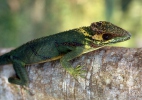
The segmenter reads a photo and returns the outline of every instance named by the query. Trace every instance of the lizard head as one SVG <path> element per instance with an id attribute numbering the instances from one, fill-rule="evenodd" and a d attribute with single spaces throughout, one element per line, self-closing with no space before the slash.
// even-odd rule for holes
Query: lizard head
<path id="1" fill-rule="evenodd" d="M 123 29 L 109 22 L 103 21 L 99 21 L 101 22 L 96 22 L 92 23 L 90 27 L 93 32 L 92 39 L 95 41 L 92 41 L 96 44 L 101 45 L 111 44 L 124 41 L 130 39 L 131 35 L 130 33 Z"/>

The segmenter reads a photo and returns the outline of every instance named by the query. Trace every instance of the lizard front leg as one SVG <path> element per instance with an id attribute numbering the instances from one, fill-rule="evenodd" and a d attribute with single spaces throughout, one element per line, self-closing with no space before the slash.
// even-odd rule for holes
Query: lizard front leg
<path id="1" fill-rule="evenodd" d="M 73 50 L 70 52 L 64 55 L 60 60 L 61 64 L 63 67 L 63 69 L 64 67 L 66 71 L 76 79 L 78 77 L 76 76 L 81 76 L 81 74 L 85 71 L 82 70 L 82 66 L 78 66 L 74 68 L 72 67 L 69 61 L 79 56 L 80 55 L 81 55 L 85 48 L 83 47 L 76 47 L 75 50 Z"/>

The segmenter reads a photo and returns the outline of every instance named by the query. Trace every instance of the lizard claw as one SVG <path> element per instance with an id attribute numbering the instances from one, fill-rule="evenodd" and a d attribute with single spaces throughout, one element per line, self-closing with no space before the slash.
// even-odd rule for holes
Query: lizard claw
<path id="1" fill-rule="evenodd" d="M 76 80 L 78 75 L 79 76 L 83 78 L 84 78 L 86 77 L 82 74 L 86 73 L 86 71 L 81 69 L 84 67 L 79 65 L 77 66 L 76 67 L 72 69 L 71 73 L 69 72 Z"/>

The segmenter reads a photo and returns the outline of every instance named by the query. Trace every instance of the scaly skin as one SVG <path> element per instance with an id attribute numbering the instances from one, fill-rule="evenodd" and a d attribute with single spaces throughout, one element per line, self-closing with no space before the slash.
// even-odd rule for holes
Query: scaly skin
<path id="1" fill-rule="evenodd" d="M 90 25 L 91 26 L 82 27 L 63 32 L 34 40 L 27 43 L 6 54 L 0 56 L 0 65 L 2 65 L 12 63 L 17 76 L 17 78 L 10 77 L 8 80 L 11 83 L 23 86 L 24 85 L 28 85 L 29 81 L 27 72 L 25 67 L 24 66 L 29 64 L 40 63 L 41 63 L 58 59 L 60 59 L 60 62 L 63 68 L 75 78 L 83 73 L 81 65 L 76 67 L 77 68 L 73 68 L 69 62 L 71 60 L 81 55 L 82 54 L 98 49 L 108 44 L 111 44 L 124 41 L 130 39 L 131 36 L 130 33 L 121 28 L 114 25 L 109 22 L 103 21 L 99 21 L 101 22 L 95 22 Z"/>

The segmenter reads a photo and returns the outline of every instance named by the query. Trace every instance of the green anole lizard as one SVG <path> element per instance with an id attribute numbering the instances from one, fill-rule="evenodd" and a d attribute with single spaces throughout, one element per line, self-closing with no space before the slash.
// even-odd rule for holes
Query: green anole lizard
<path id="1" fill-rule="evenodd" d="M 11 83 L 23 86 L 27 86 L 29 82 L 29 80 L 25 65 L 37 63 L 41 63 L 54 60 L 59 59 L 62 66 L 67 72 L 75 78 L 78 76 L 81 76 L 82 70 L 82 66 L 78 66 L 74 68 L 73 68 L 69 62 L 71 60 L 83 54 L 100 48 L 108 44 L 112 44 L 130 39 L 131 36 L 130 33 L 119 27 L 109 22 L 103 21 L 99 21 L 101 22 L 95 22 L 88 26 L 78 28 L 62 32 L 52 35 L 33 40 L 24 44 L 21 46 L 1 56 L 0 57 L 0 65 L 9 64 L 13 64 L 13 67 L 16 73 L 16 77 L 11 77 L 7 80 Z"/>

